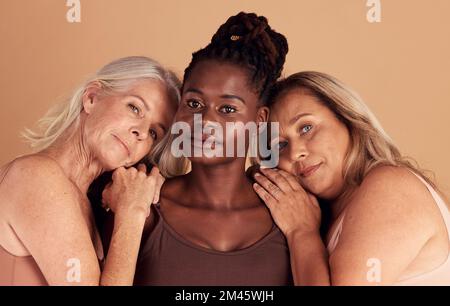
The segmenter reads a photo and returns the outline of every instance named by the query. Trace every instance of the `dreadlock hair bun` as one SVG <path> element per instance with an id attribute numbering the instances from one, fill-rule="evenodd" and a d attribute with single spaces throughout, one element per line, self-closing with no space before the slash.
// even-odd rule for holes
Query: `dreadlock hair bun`
<path id="1" fill-rule="evenodd" d="M 184 78 L 184 82 L 187 80 L 194 66 L 200 61 L 210 59 L 233 63 L 248 69 L 250 73 L 250 80 L 255 89 L 258 93 L 260 98 L 265 104 L 265 98 L 270 88 L 277 80 L 281 75 L 288 50 L 288 44 L 285 37 L 271 28 L 266 17 L 257 15 L 253 13 L 247 13 L 242 12 L 231 17 L 223 24 L 219 28 L 212 38 L 210 43 L 204 48 L 199 50 L 193 54 L 191 62 L 185 71 Z"/>

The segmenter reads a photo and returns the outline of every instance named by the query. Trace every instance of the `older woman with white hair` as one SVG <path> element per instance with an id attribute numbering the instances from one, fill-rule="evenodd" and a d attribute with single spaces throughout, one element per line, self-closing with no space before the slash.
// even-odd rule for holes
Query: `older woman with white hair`
<path id="1" fill-rule="evenodd" d="M 148 175 L 144 162 L 152 158 L 151 149 L 161 141 L 172 122 L 179 100 L 179 82 L 175 76 L 156 62 L 146 57 L 127 57 L 109 63 L 77 89 L 70 99 L 52 109 L 41 121 L 43 132 L 26 131 L 25 135 L 37 152 L 19 157 L 0 168 L 0 285 L 128 285 L 132 284 L 142 232 L 151 203 L 157 202 L 163 178 L 155 166 Z M 102 242 L 94 220 L 92 208 L 86 194 L 91 183 L 102 173 L 114 170 L 113 182 L 105 196 L 115 198 L 112 209 L 115 213 L 114 230 L 107 257 L 103 258 Z M 140 163 L 136 168 L 131 166 Z M 108 204 L 113 202 L 105 199 Z"/>
<path id="2" fill-rule="evenodd" d="M 278 82 L 273 91 L 270 120 L 280 123 L 280 134 L 278 139 L 273 139 L 273 148 L 279 150 L 280 158 L 278 169 L 262 169 L 262 174 L 256 174 L 255 190 L 266 203 L 275 221 L 287 237 L 295 284 L 308 285 L 450 285 L 450 213 L 442 195 L 423 171 L 403 156 L 359 96 L 335 78 L 319 72 L 300 72 Z M 330 210 L 330 218 L 322 218 L 321 209 Z"/>

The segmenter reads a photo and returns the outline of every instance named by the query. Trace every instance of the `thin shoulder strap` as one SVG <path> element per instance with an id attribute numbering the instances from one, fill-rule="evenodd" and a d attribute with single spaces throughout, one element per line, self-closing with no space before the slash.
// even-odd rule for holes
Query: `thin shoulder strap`
<path id="1" fill-rule="evenodd" d="M 6 163 L 6 167 L 0 177 L 0 185 L 2 184 L 5 178 L 9 171 L 15 160 L 12 161 L 7 164 Z"/>
<path id="2" fill-rule="evenodd" d="M 339 236 L 340 236 L 342 230 L 343 224 L 345 217 L 345 209 L 341 214 L 338 224 L 333 232 L 331 237 L 327 246 L 327 249 L 329 253 L 333 252 L 336 247 L 339 240 Z"/>
<path id="3" fill-rule="evenodd" d="M 411 171 L 417 178 L 426 186 L 433 198 L 440 211 L 450 237 L 450 212 L 447 206 L 442 198 L 431 185 L 427 182 L 420 176 L 412 171 Z"/>

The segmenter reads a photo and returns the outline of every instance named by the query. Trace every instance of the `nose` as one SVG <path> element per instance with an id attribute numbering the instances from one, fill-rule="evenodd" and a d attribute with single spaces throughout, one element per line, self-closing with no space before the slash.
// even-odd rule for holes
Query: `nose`
<path id="1" fill-rule="evenodd" d="M 142 125 L 138 125 L 140 126 L 136 126 L 132 127 L 131 132 L 135 138 L 139 141 L 144 140 L 148 137 L 149 137 L 149 132 L 147 128 Z"/>
<path id="2" fill-rule="evenodd" d="M 301 141 L 295 141 L 297 142 L 292 142 L 289 146 L 289 157 L 292 162 L 295 162 L 303 160 L 308 156 L 308 150 L 307 150 L 305 142 Z"/>
<path id="3" fill-rule="evenodd" d="M 210 124 L 214 124 L 214 123 L 218 122 L 215 110 L 211 107 L 210 107 L 206 109 L 205 110 L 202 114 L 202 122 L 203 126 Z"/>
<path id="4" fill-rule="evenodd" d="M 213 108 L 208 108 L 201 113 L 202 119 L 201 117 L 201 122 L 197 122 L 197 124 L 201 124 L 201 128 L 203 129 L 207 128 L 208 129 L 216 129 L 222 127 L 223 129 L 222 123 L 216 112 Z"/>

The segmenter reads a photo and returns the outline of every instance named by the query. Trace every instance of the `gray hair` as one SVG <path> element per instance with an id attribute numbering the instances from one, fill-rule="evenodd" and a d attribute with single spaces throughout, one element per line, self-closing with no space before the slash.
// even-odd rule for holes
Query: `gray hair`
<path id="1" fill-rule="evenodd" d="M 179 103 L 180 99 L 180 81 L 171 71 L 167 70 L 154 60 L 143 56 L 132 56 L 118 59 L 109 63 L 102 68 L 93 76 L 87 79 L 82 85 L 75 89 L 72 95 L 67 99 L 51 108 L 38 122 L 40 128 L 38 132 L 27 129 L 21 134 L 30 144 L 35 151 L 41 151 L 49 147 L 73 124 L 79 124 L 79 118 L 83 108 L 82 100 L 83 95 L 90 84 L 94 82 L 101 84 L 104 93 L 111 94 L 123 91 L 130 87 L 135 82 L 147 79 L 159 80 L 166 86 L 169 98 Z"/>

